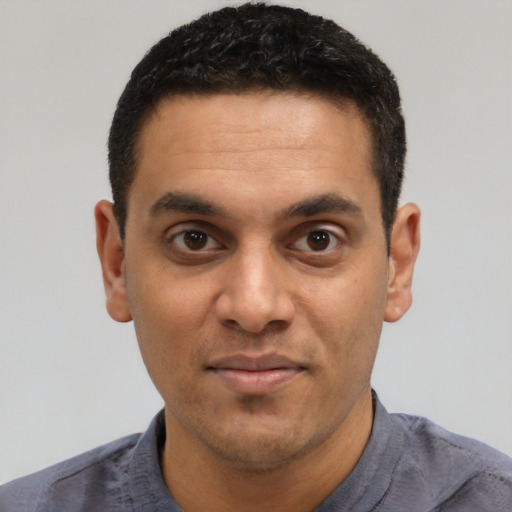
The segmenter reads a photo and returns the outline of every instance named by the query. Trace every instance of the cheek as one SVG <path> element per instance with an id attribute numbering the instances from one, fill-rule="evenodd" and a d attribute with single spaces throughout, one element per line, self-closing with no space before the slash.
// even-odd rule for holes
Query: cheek
<path id="1" fill-rule="evenodd" d="M 373 330 L 376 325 L 382 324 L 384 315 L 387 293 L 387 277 L 385 272 L 375 269 L 356 269 L 348 271 L 342 271 L 336 276 L 332 276 L 321 281 L 311 279 L 311 282 L 303 281 L 300 288 L 301 297 L 298 301 L 301 307 L 308 311 L 308 315 L 316 319 L 316 323 L 319 328 L 334 331 L 339 330 L 343 332 L 352 331 L 365 331 L 367 327 Z"/>
<path id="2" fill-rule="evenodd" d="M 211 295 L 203 288 L 190 284 L 185 285 L 171 276 L 166 276 L 165 271 L 133 275 L 128 281 L 127 290 L 136 333 L 142 356 L 150 375 L 159 389 L 163 386 L 158 382 L 164 380 L 168 383 L 191 370 L 192 361 L 197 361 L 200 353 L 204 351 L 203 342 L 207 322 L 211 309 Z"/>
<path id="3" fill-rule="evenodd" d="M 156 258 L 152 255 L 142 257 L 147 263 L 143 268 L 139 267 L 136 274 L 132 275 L 127 271 L 129 277 L 127 289 L 131 309 L 136 324 L 144 324 L 145 329 L 160 330 L 170 333 L 174 333 L 189 329 L 197 329 L 207 315 L 213 292 L 206 285 L 211 281 L 197 276 L 191 275 L 185 278 L 173 270 L 165 259 L 161 262 L 162 257 Z"/>
<path id="4" fill-rule="evenodd" d="M 310 328 L 314 331 L 316 338 L 322 341 L 320 349 L 323 353 L 323 360 L 328 361 L 334 372 L 337 368 L 346 375 L 354 376 L 361 372 L 367 374 L 373 364 L 381 332 L 387 293 L 387 280 L 384 272 L 371 272 L 365 271 L 346 273 L 326 280 L 321 286 L 312 285 L 303 287 L 305 293 L 301 301 L 301 306 Z"/>

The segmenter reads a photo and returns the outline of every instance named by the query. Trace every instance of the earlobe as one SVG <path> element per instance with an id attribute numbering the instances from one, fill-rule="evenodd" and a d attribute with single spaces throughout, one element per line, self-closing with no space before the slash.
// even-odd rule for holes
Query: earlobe
<path id="1" fill-rule="evenodd" d="M 414 267 L 420 246 L 420 209 L 414 204 L 410 203 L 403 206 L 398 210 L 391 237 L 390 246 L 388 287 L 387 301 L 384 320 L 388 322 L 394 322 L 400 319 L 409 308 L 412 302 L 411 286 Z"/>
<path id="2" fill-rule="evenodd" d="M 106 297 L 106 305 L 109 315 L 115 320 L 121 322 L 129 322 L 132 318 L 127 296 L 125 282 L 125 269 L 123 243 L 120 235 L 119 226 L 113 210 L 113 204 L 104 200 L 98 203 L 95 208 L 96 232 L 96 243 L 98 255 L 101 263 L 103 279 Z"/>

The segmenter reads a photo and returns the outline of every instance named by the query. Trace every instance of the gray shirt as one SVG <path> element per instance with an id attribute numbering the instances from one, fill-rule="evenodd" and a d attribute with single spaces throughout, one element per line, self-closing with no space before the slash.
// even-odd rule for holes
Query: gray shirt
<path id="1" fill-rule="evenodd" d="M 366 512 L 512 512 L 512 459 L 477 441 L 451 433 L 424 418 L 398 414 L 389 414 L 375 397 L 375 417 L 371 437 L 360 460 L 348 478 L 317 508 L 316 512 L 337 511 Z M 133 435 L 113 442 L 34 474 L 13 481 L 0 488 L 0 512 L 104 512 L 108 511 L 169 512 L 182 511 L 170 494 L 163 480 L 159 464 L 159 452 L 165 441 L 164 415 L 160 412 L 143 435 Z"/>

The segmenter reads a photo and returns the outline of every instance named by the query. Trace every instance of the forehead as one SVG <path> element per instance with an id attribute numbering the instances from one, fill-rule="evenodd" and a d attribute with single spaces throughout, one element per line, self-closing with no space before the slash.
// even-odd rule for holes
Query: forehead
<path id="1" fill-rule="evenodd" d="M 337 100 L 310 93 L 269 91 L 265 90 L 235 94 L 230 93 L 201 95 L 173 95 L 160 101 L 144 121 L 138 137 L 138 156 L 153 142 L 161 141 L 164 136 L 167 143 L 184 144 L 185 148 L 199 138 L 203 144 L 216 146 L 220 143 L 228 150 L 238 150 L 243 143 L 248 142 L 248 150 L 254 149 L 254 143 L 250 139 L 251 135 L 257 132 L 261 142 L 267 140 L 271 143 L 278 139 L 282 144 L 288 136 L 288 145 L 282 149 L 314 147 L 321 148 L 339 136 L 369 141 L 370 130 L 360 110 L 353 101 L 341 99 Z M 350 124 L 349 130 L 353 137 L 345 130 Z M 321 124 L 322 131 L 318 130 Z"/>
<path id="2" fill-rule="evenodd" d="M 140 133 L 137 150 L 137 171 L 129 195 L 129 201 L 142 194 L 149 200 L 166 191 L 217 193 L 226 196 L 225 192 L 236 192 L 238 196 L 260 197 L 270 191 L 279 189 L 280 202 L 296 200 L 298 190 L 319 194 L 332 193 L 328 189 L 337 185 L 360 195 L 368 188 L 374 192 L 377 185 L 371 169 L 371 147 L 369 129 L 359 109 L 351 102 L 338 103 L 319 96 L 286 92 L 252 92 L 240 94 L 220 94 L 204 96 L 174 96 L 161 101 L 145 122 Z"/>

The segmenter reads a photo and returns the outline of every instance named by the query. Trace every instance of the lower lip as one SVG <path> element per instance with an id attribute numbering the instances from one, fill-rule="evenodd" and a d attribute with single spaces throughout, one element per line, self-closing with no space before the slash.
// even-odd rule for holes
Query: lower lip
<path id="1" fill-rule="evenodd" d="M 214 374 L 219 377 L 228 388 L 240 394 L 253 395 L 261 395 L 271 393 L 280 389 L 291 381 L 301 373 L 303 369 L 297 368 L 280 368 L 256 371 L 233 369 L 210 369 Z"/>

